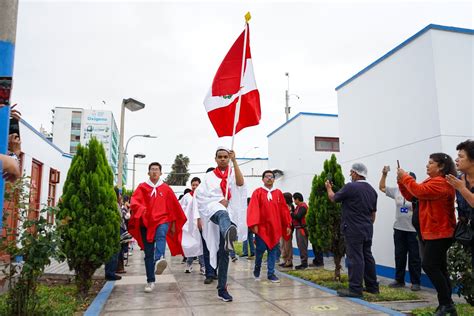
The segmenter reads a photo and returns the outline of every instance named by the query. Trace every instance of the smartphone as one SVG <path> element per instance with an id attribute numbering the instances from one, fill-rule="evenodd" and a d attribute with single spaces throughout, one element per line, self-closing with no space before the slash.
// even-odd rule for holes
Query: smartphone
<path id="1" fill-rule="evenodd" d="M 400 168 L 400 164 L 398 158 L 397 161 L 397 168 Z"/>
<path id="2" fill-rule="evenodd" d="M 10 119 L 9 130 L 9 134 L 11 134 L 16 133 L 19 137 L 20 135 L 19 121 L 16 118 L 12 118 Z"/>

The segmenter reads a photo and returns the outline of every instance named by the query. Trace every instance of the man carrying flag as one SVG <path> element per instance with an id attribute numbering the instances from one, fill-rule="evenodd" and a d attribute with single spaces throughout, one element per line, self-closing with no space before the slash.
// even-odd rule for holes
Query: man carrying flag
<path id="1" fill-rule="evenodd" d="M 203 237 L 209 251 L 210 263 L 213 268 L 218 268 L 218 298 L 228 303 L 233 300 L 227 289 L 227 274 L 229 262 L 229 251 L 234 250 L 233 242 L 237 240 L 238 236 L 242 238 L 246 233 L 245 225 L 246 219 L 246 191 L 244 185 L 244 179 L 237 162 L 234 152 L 220 146 L 216 151 L 215 155 L 215 159 L 217 166 L 212 172 L 206 173 L 202 183 L 196 189 L 194 201 L 197 205 L 202 220 L 203 230 Z M 230 168 L 229 161 L 232 160 L 234 168 Z M 239 233 L 237 230 L 237 224 L 239 227 Z"/>

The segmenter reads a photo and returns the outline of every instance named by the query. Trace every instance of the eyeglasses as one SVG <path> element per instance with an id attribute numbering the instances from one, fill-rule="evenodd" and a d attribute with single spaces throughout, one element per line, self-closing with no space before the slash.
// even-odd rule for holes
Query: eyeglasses
<path id="1" fill-rule="evenodd" d="M 269 179 L 273 179 L 276 178 L 272 175 L 268 175 L 263 178 Z"/>

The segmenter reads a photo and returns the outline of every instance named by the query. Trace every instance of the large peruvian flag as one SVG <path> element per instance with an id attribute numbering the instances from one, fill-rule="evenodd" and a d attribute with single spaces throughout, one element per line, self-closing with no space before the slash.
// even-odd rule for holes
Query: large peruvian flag
<path id="1" fill-rule="evenodd" d="M 242 86 L 241 95 L 241 105 L 235 132 L 238 132 L 246 127 L 258 125 L 261 117 L 260 100 L 255 80 L 251 57 L 249 41 L 249 30 L 247 25 L 247 40 L 245 53 L 244 76 L 241 84 L 241 73 L 244 44 L 245 30 L 237 39 L 223 60 L 215 76 L 211 87 L 204 101 L 205 108 L 207 112 L 211 122 L 219 137 L 228 136 L 233 136 L 233 126 L 240 85 Z"/>

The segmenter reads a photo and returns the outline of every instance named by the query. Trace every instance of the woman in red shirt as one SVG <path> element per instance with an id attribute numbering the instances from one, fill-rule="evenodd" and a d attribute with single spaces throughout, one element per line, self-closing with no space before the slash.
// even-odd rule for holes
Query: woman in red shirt
<path id="1" fill-rule="evenodd" d="M 442 153 L 435 153 L 430 155 L 428 163 L 426 166 L 428 178 L 421 183 L 417 184 L 415 180 L 407 173 L 403 169 L 399 168 L 397 172 L 399 188 L 402 194 L 408 201 L 415 197 L 419 199 L 419 215 L 421 234 L 425 243 L 422 266 L 424 270 L 437 290 L 439 305 L 435 314 L 437 316 L 450 314 L 451 315 L 457 315 L 455 307 L 451 297 L 452 290 L 447 269 L 447 251 L 451 245 L 455 227 L 455 210 L 454 206 L 455 194 L 455 190 L 444 178 L 449 174 L 456 175 L 455 165 L 452 159 L 449 155 Z"/>

